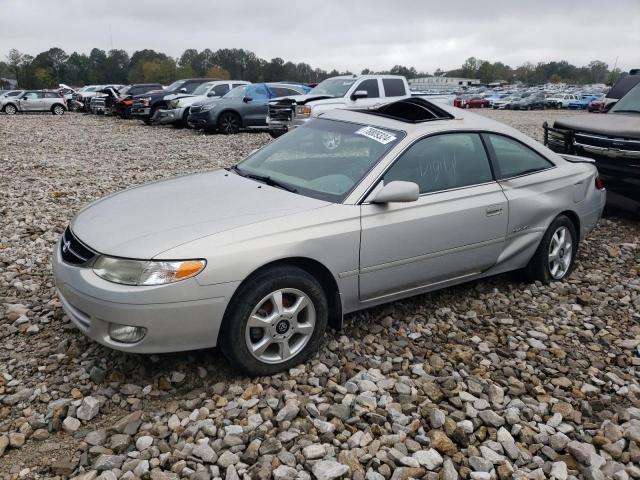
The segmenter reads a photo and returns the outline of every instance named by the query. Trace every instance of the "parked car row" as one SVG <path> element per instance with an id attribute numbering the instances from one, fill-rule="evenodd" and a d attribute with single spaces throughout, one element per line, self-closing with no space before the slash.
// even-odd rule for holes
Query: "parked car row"
<path id="1" fill-rule="evenodd" d="M 400 76 L 386 75 L 349 75 L 329 78 L 314 87 L 294 82 L 253 83 L 241 80 L 226 80 L 203 78 L 178 80 L 164 89 L 151 84 L 128 86 L 120 89 L 113 86 L 94 86 L 76 94 L 85 111 L 97 114 L 117 115 L 127 118 L 137 118 L 149 125 L 172 125 L 178 128 L 186 127 L 227 134 L 237 133 L 241 130 L 259 129 L 267 130 L 274 138 L 329 110 L 336 109 L 360 109 L 367 108 L 393 100 L 412 97 L 406 78 Z M 448 100 L 450 96 L 432 95 L 431 100 Z M 143 93 L 135 94 L 134 90 L 145 88 Z"/>

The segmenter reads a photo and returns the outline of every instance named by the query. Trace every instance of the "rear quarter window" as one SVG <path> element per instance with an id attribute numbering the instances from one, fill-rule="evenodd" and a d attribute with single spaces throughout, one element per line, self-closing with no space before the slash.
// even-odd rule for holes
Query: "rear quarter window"
<path id="1" fill-rule="evenodd" d="M 382 80 L 386 98 L 387 97 L 405 96 L 406 92 L 405 88 L 404 81 L 400 79 L 384 79 Z"/>
<path id="2" fill-rule="evenodd" d="M 488 147 L 492 151 L 496 170 L 496 177 L 499 179 L 506 179 L 538 172 L 553 167 L 554 164 L 527 146 L 514 139 L 503 135 L 493 134 L 484 134 Z"/>

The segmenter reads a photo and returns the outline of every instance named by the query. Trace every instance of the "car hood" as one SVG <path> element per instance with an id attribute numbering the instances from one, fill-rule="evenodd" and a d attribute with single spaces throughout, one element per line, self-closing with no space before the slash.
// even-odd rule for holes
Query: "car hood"
<path id="1" fill-rule="evenodd" d="M 139 94 L 132 97 L 135 99 L 137 99 L 150 97 L 156 99 L 160 97 L 164 97 L 166 95 L 170 95 L 176 93 L 174 92 L 162 90 L 153 90 L 142 94 Z"/>
<path id="2" fill-rule="evenodd" d="M 626 113 L 607 113 L 596 115 L 583 115 L 571 116 L 555 120 L 554 127 L 558 128 L 617 137 L 636 138 L 640 138 L 640 114 Z"/>
<path id="3" fill-rule="evenodd" d="M 296 95 L 284 97 L 280 97 L 272 99 L 272 101 L 279 101 L 299 104 L 300 105 L 308 103 L 313 101 L 328 100 L 339 100 L 341 101 L 343 97 L 335 97 L 327 95 L 311 94 L 303 94 L 299 95 Z"/>
<path id="4" fill-rule="evenodd" d="M 79 212 L 71 223 L 72 232 L 85 244 L 100 253 L 121 257 L 145 259 L 154 257 L 171 248 L 214 234 L 247 225 L 326 206 L 327 202 L 299 195 L 254 181 L 225 170 L 217 170 L 211 172 L 189 175 L 136 187 L 113 194 L 91 204 Z"/>

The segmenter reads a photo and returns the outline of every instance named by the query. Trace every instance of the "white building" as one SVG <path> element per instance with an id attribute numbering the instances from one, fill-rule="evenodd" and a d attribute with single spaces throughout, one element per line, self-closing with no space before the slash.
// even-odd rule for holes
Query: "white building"
<path id="1" fill-rule="evenodd" d="M 408 80 L 411 90 L 455 90 L 459 88 L 480 85 L 480 79 L 461 78 L 441 76 L 433 77 L 426 77 L 410 79 Z"/>

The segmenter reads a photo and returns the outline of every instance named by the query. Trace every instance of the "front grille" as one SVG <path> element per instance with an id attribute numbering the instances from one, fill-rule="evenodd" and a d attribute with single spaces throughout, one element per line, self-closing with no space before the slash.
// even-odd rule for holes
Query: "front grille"
<path id="1" fill-rule="evenodd" d="M 557 129 L 548 126 L 547 122 L 544 122 L 543 126 L 544 130 L 544 144 L 556 153 L 573 153 L 572 140 L 572 131 Z"/>
<path id="2" fill-rule="evenodd" d="M 103 97 L 95 97 L 91 100 L 90 104 L 92 108 L 97 107 L 104 107 L 106 103 L 105 98 Z"/>
<path id="3" fill-rule="evenodd" d="M 581 132 L 576 132 L 574 136 L 576 142 L 583 145 L 609 149 L 617 149 L 623 151 L 640 152 L 640 140 L 635 140 L 594 134 Z"/>
<path id="4" fill-rule="evenodd" d="M 61 247 L 61 255 L 64 261 L 67 263 L 75 265 L 84 265 L 90 262 L 90 261 L 98 254 L 86 246 L 74 235 L 68 226 L 63 233 L 60 249 Z"/>
<path id="5" fill-rule="evenodd" d="M 293 108 L 291 102 L 285 102 L 275 101 L 269 103 L 268 108 L 268 115 L 271 120 L 279 121 L 288 122 L 292 120 L 293 112 Z"/>

